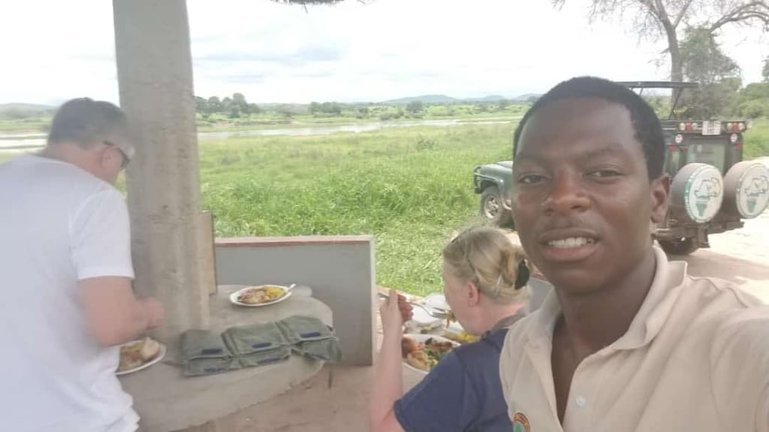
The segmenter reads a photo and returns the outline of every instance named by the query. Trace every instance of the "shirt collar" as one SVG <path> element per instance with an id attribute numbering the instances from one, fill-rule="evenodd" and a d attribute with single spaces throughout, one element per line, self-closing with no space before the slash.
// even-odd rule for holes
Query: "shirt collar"
<path id="1" fill-rule="evenodd" d="M 659 332 L 670 313 L 672 306 L 677 298 L 686 275 L 686 262 L 679 261 L 669 262 L 664 252 L 659 247 L 653 247 L 656 262 L 655 273 L 651 286 L 644 301 L 625 334 L 608 347 L 616 350 L 637 348 L 650 342 Z M 534 321 L 527 331 L 529 340 L 535 344 L 551 344 L 554 327 L 557 319 L 561 313 L 561 308 L 555 290 L 551 289 L 535 316 Z"/>
<path id="2" fill-rule="evenodd" d="M 485 332 L 482 336 L 484 338 L 497 331 L 504 328 L 508 328 L 520 319 L 526 315 L 525 307 L 521 307 L 515 314 L 505 317 L 498 321 L 492 328 Z"/>
<path id="3" fill-rule="evenodd" d="M 654 279 L 645 299 L 625 334 L 611 345 L 614 349 L 635 349 L 647 344 L 658 334 L 669 315 L 678 296 L 686 275 L 687 263 L 682 261 L 669 262 L 664 252 L 659 248 L 655 247 L 656 267 Z"/>

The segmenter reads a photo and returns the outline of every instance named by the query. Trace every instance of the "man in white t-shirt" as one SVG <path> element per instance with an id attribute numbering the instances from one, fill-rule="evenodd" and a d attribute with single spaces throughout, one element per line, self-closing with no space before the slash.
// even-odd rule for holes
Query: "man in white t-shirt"
<path id="1" fill-rule="evenodd" d="M 124 200 L 113 184 L 133 153 L 125 114 L 113 104 L 84 98 L 69 101 L 60 107 L 53 120 L 46 148 L 38 155 L 21 156 L 0 166 L 0 327 L 0 429 L 15 432 L 128 432 L 137 430 L 138 417 L 132 408 L 132 398 L 123 391 L 115 375 L 119 359 L 119 344 L 132 340 L 162 323 L 164 312 L 160 304 L 153 298 L 136 299 L 131 284 L 134 274 L 131 260 L 129 218 Z"/>
<path id="2" fill-rule="evenodd" d="M 524 116 L 515 133 L 512 202 L 514 220 L 522 244 L 529 257 L 554 287 L 540 309 L 518 322 L 507 334 L 500 360 L 500 373 L 509 414 L 515 432 L 584 431 L 698 431 L 769 432 L 769 308 L 725 281 L 687 276 L 685 262 L 669 262 L 661 249 L 653 247 L 650 225 L 665 220 L 671 179 L 663 170 L 666 148 L 662 128 L 653 110 L 642 98 L 621 85 L 594 77 L 580 77 L 561 83 L 540 98 Z"/>

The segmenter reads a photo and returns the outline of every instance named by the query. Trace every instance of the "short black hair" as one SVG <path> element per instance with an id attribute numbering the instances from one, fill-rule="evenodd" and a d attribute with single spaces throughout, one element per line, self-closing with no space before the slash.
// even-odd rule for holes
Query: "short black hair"
<path id="1" fill-rule="evenodd" d="M 128 136 L 128 127 L 126 115 L 120 108 L 110 102 L 102 101 L 95 101 L 89 98 L 76 98 L 68 101 L 61 105 L 54 116 L 48 137 L 48 145 L 70 141 L 84 147 L 89 147 L 112 133 L 122 134 Z"/>
<path id="2" fill-rule="evenodd" d="M 523 128 L 527 122 L 537 111 L 550 104 L 562 100 L 580 98 L 597 98 L 622 105 L 630 112 L 631 122 L 635 130 L 635 137 L 641 144 L 645 156 L 649 178 L 654 179 L 662 175 L 665 152 L 664 134 L 659 119 L 652 108 L 642 97 L 623 85 L 598 77 L 583 76 L 574 78 L 561 82 L 536 101 L 533 105 L 525 114 L 515 130 L 513 144 L 513 158 L 515 158 Z"/>

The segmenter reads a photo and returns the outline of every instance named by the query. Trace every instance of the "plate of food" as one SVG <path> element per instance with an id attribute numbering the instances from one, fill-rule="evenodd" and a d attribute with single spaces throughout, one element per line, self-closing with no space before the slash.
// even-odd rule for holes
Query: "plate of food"
<path id="1" fill-rule="evenodd" d="M 402 350 L 403 364 L 407 367 L 420 373 L 426 374 L 446 355 L 459 344 L 441 336 L 424 334 L 405 334 L 402 339 Z"/>
<path id="2" fill-rule="evenodd" d="M 279 285 L 260 285 L 258 286 L 252 286 L 241 289 L 235 292 L 230 295 L 230 301 L 236 305 L 250 307 L 259 307 L 274 304 L 289 298 L 292 292 L 290 287 Z"/>
<path id="3" fill-rule="evenodd" d="M 144 339 L 128 342 L 120 346 L 120 359 L 116 374 L 119 376 L 135 372 L 147 368 L 161 360 L 166 355 L 166 347 L 159 342 L 146 336 Z"/>
<path id="4" fill-rule="evenodd" d="M 475 335 L 469 333 L 462 329 L 457 329 L 450 327 L 443 330 L 442 336 L 457 343 L 462 344 L 470 343 L 478 341 L 479 337 Z"/>

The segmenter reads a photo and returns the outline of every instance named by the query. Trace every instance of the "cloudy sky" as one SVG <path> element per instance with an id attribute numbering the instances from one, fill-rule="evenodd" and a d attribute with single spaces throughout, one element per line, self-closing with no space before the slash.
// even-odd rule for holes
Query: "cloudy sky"
<path id="1" fill-rule="evenodd" d="M 589 24 L 586 15 L 588 0 L 572 0 L 561 10 L 552 9 L 549 0 L 368 0 L 365 4 L 352 0 L 330 7 L 301 8 L 264 0 L 188 0 L 196 95 L 221 97 L 240 91 L 250 102 L 375 101 L 425 94 L 444 94 L 455 97 L 472 97 L 496 94 L 511 97 L 526 93 L 543 92 L 556 83 L 571 76 L 590 74 L 617 80 L 665 80 L 668 75 L 667 59 L 659 54 L 665 48 L 663 42 L 641 41 L 627 29 L 630 23 L 619 20 Z M 54 104 L 82 95 L 118 102 L 115 66 L 111 0 L 24 0 L 6 4 L 0 17 L 0 103 L 15 102 Z M 744 82 L 759 81 L 763 58 L 769 56 L 769 36 L 761 36 L 757 28 L 725 30 L 720 39 L 724 49 L 741 66 Z"/>

